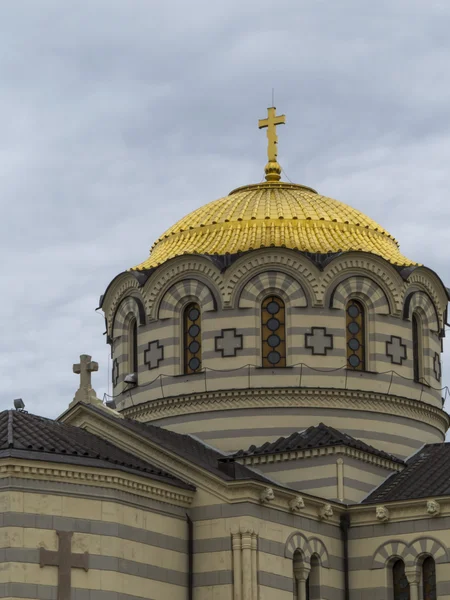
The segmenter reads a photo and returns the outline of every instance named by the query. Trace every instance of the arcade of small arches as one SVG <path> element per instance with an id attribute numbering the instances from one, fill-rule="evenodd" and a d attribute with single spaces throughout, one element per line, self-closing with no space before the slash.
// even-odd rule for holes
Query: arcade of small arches
<path id="1" fill-rule="evenodd" d="M 442 544 L 433 538 L 420 538 L 408 544 L 401 541 L 387 541 L 377 550 L 372 558 L 372 569 L 384 569 L 384 583 L 380 577 L 380 588 L 383 587 L 386 595 L 385 600 L 438 600 L 436 565 L 448 563 L 448 552 Z M 322 574 L 324 569 L 328 569 L 330 565 L 328 552 L 323 542 L 315 537 L 307 539 L 302 532 L 293 532 L 287 540 L 285 547 L 285 557 L 292 561 L 294 600 L 320 600 L 322 596 Z"/>
<path id="2" fill-rule="evenodd" d="M 261 353 L 259 366 L 263 368 L 282 368 L 293 364 L 289 359 L 289 346 L 286 331 L 286 304 L 282 297 L 270 293 L 259 303 L 260 323 Z M 370 353 L 370 342 L 368 334 L 368 322 L 372 308 L 355 294 L 351 294 L 350 299 L 345 303 L 346 368 L 355 371 L 367 371 L 367 358 Z M 202 307 L 199 300 L 194 302 L 190 301 L 180 310 L 179 319 L 182 324 L 181 335 L 183 349 L 180 364 L 180 373 L 189 374 L 201 372 L 203 366 L 202 355 Z M 412 311 L 410 322 L 412 345 L 412 378 L 416 383 L 431 384 L 425 375 L 425 355 L 426 339 L 430 332 L 428 315 L 419 307 Z M 121 340 L 127 342 L 126 361 L 122 372 L 138 374 L 139 334 L 137 310 L 133 310 L 133 304 L 139 305 L 133 297 L 129 297 L 124 301 L 129 311 L 126 316 L 125 334 Z M 327 328 L 311 326 L 304 331 L 304 346 L 314 356 L 326 356 L 329 350 L 333 349 L 333 335 L 327 332 Z M 221 330 L 215 338 L 215 349 L 225 357 L 235 357 L 238 351 L 243 349 L 243 335 L 237 333 L 236 327 Z M 407 358 L 407 346 L 400 336 L 391 335 L 386 342 L 386 355 L 393 365 L 402 365 Z M 144 362 L 150 370 L 157 368 L 164 357 L 163 347 L 157 341 L 149 343 L 144 355 Z M 432 368 L 436 379 L 439 383 L 441 376 L 440 356 L 433 356 Z M 117 384 L 119 371 L 117 361 L 113 370 L 113 384 Z"/>

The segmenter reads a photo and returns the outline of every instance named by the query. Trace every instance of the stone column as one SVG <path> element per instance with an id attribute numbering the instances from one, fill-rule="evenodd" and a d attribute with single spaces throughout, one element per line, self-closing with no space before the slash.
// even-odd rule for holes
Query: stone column
<path id="1" fill-rule="evenodd" d="M 420 569 L 415 566 L 413 567 L 405 567 L 405 573 L 406 577 L 410 585 L 410 600 L 419 600 L 419 595 L 420 573 Z"/>
<path id="2" fill-rule="evenodd" d="M 252 563 L 252 600 L 258 600 L 258 595 L 257 572 L 257 534 L 253 531 L 251 539 Z"/>
<path id="3" fill-rule="evenodd" d="M 243 580 L 243 589 L 242 600 L 253 600 L 252 597 L 252 535 L 253 531 L 249 528 L 241 529 L 242 564 Z"/>
<path id="4" fill-rule="evenodd" d="M 306 600 L 307 597 L 306 592 L 306 582 L 308 578 L 310 571 L 310 566 L 303 563 L 299 565 L 294 565 L 294 573 L 296 584 L 296 600 Z"/>
<path id="5" fill-rule="evenodd" d="M 241 537 L 240 532 L 236 531 L 232 533 L 232 541 L 233 563 L 233 573 L 234 591 L 233 600 L 242 600 L 242 575 L 241 552 Z"/>
<path id="6" fill-rule="evenodd" d="M 342 458 L 338 458 L 336 463 L 337 467 L 337 495 L 338 499 L 342 502 L 344 501 L 344 462 Z"/>

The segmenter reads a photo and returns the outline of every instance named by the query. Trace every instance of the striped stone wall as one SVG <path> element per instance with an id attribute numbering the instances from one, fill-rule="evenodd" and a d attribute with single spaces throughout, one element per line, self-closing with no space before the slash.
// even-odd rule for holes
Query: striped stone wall
<path id="1" fill-rule="evenodd" d="M 0 491 L 0 555 L 1 559 L 0 578 L 0 597 L 45 599 L 56 598 L 58 576 L 57 568 L 49 566 L 40 567 L 40 547 L 55 551 L 59 548 L 56 531 L 72 531 L 72 553 L 89 553 L 89 570 L 72 569 L 73 598 L 89 598 L 93 600 L 126 600 L 171 598 L 185 600 L 187 583 L 187 528 L 184 510 L 166 505 L 155 503 L 153 508 L 139 508 L 136 497 L 128 496 L 115 501 L 110 497 L 115 495 L 111 490 L 103 490 L 104 500 L 101 489 L 89 490 L 88 486 L 67 485 L 57 493 L 26 491 Z M 24 480 L 17 480 L 15 488 L 26 488 L 33 484 Z M 72 489 L 77 494 L 69 495 Z"/>
<path id="2" fill-rule="evenodd" d="M 222 272 L 206 257 L 180 257 L 158 268 L 141 287 L 131 275 L 122 275 L 110 287 L 103 302 L 113 353 L 113 391 L 118 408 L 131 417 L 195 434 L 225 450 L 234 450 L 288 433 L 297 427 L 317 424 L 320 420 L 339 428 L 338 423 L 345 421 L 344 430 L 377 446 L 404 457 L 425 443 L 441 441 L 448 426 L 448 419 L 442 411 L 441 352 L 441 334 L 447 302 L 446 292 L 437 277 L 425 268 L 415 269 L 405 281 L 394 268 L 379 257 L 350 253 L 334 259 L 321 271 L 305 257 L 293 251 L 267 249 L 245 255 Z M 286 305 L 286 330 L 287 368 L 261 369 L 261 302 L 269 294 L 278 295 Z M 346 369 L 346 303 L 355 298 L 366 308 L 366 370 L 361 372 Z M 202 313 L 202 372 L 183 376 L 183 345 L 182 316 L 184 307 L 193 300 L 200 305 Z M 333 391 L 343 391 L 347 397 L 344 417 L 338 414 L 342 405 L 305 403 L 281 399 L 274 389 L 287 389 L 282 396 L 297 399 L 298 390 L 327 390 L 326 397 L 330 398 Z M 138 321 L 138 386 L 123 384 L 129 369 L 126 308 Z M 423 381 L 414 383 L 413 348 L 411 318 L 416 311 L 422 322 Z M 298 406 L 300 410 L 294 423 L 288 410 L 282 419 L 277 411 L 283 407 Z M 376 401 L 371 409 L 366 407 L 370 395 L 385 395 L 385 402 Z M 248 411 L 259 406 L 266 408 L 247 420 Z M 380 423 L 364 416 L 369 412 L 378 414 Z M 248 392 L 256 392 L 250 402 Z M 268 403 L 267 395 L 277 398 Z M 326 408 L 326 419 L 320 412 Z"/>
<path id="3" fill-rule="evenodd" d="M 361 502 L 372 490 L 383 482 L 388 476 L 397 471 L 399 467 L 387 461 L 344 447 L 338 447 L 304 452 L 301 458 L 294 458 L 294 452 L 275 455 L 269 455 L 250 457 L 239 461 L 253 468 L 283 485 L 301 492 L 327 499 L 351 504 Z M 356 459 L 352 454 L 361 456 Z"/>
<path id="4" fill-rule="evenodd" d="M 154 423 L 181 433 L 188 433 L 199 437 L 208 443 L 225 451 L 235 451 L 249 448 L 251 444 L 259 445 L 322 422 L 382 450 L 403 458 L 408 457 L 425 443 L 442 442 L 446 421 L 436 421 L 425 406 L 420 413 L 414 405 L 408 408 L 402 400 L 386 396 L 376 397 L 357 393 L 350 397 L 327 390 L 320 394 L 307 395 L 289 390 L 274 389 L 272 393 L 232 394 L 211 394 L 204 396 L 210 410 L 197 410 L 189 403 L 185 413 L 174 416 L 163 416 L 163 409 L 153 411 Z M 197 400 L 201 409 L 203 397 Z"/>
<path id="5" fill-rule="evenodd" d="M 292 548 L 301 550 L 309 562 L 311 554 L 317 554 L 320 560 L 320 598 L 324 600 L 343 600 L 343 568 L 341 543 L 338 522 L 335 517 L 332 523 L 321 523 L 307 516 L 297 516 L 266 507 L 243 503 L 237 505 L 215 506 L 205 506 L 191 511 L 195 524 L 195 599 L 208 600 L 213 597 L 222 600 L 232 600 L 236 578 L 234 574 L 234 557 L 236 538 L 252 537 L 256 548 L 254 581 L 256 585 L 257 596 L 250 596 L 260 600 L 292 600 L 294 591 L 293 554 Z M 208 570 L 208 577 L 197 575 L 198 570 L 202 571 Z M 214 564 L 216 571 L 212 570 Z"/>
<path id="6" fill-rule="evenodd" d="M 349 531 L 350 578 L 351 600 L 393 600 L 392 583 L 392 563 L 399 558 L 403 559 L 408 572 L 417 574 L 419 594 L 418 598 L 422 598 L 421 591 L 421 565 L 426 556 L 432 556 L 436 563 L 437 597 L 441 600 L 450 600 L 450 517 L 444 517 L 410 519 L 392 522 L 360 525 L 353 525 Z"/>

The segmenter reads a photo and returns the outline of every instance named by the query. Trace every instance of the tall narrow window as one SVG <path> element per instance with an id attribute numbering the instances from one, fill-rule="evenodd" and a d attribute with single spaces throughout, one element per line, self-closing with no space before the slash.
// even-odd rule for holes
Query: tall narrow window
<path id="1" fill-rule="evenodd" d="M 135 318 L 129 323 L 128 336 L 129 338 L 128 365 L 130 373 L 138 373 L 138 342 L 137 325 L 137 321 Z"/>
<path id="2" fill-rule="evenodd" d="M 435 562 L 432 557 L 427 557 L 423 563 L 422 569 L 423 591 L 423 600 L 437 600 L 436 581 L 436 573 Z"/>
<path id="3" fill-rule="evenodd" d="M 421 324 L 420 317 L 415 313 L 413 313 L 412 320 L 412 331 L 413 353 L 413 358 L 414 380 L 417 382 L 421 382 L 423 378 L 422 362 L 423 360 L 422 342 L 421 329 Z"/>
<path id="4" fill-rule="evenodd" d="M 191 303 L 186 308 L 184 312 L 184 374 L 190 374 L 195 373 L 200 371 L 202 366 L 201 349 L 201 314 L 199 305 L 195 303 Z"/>
<path id="5" fill-rule="evenodd" d="M 285 321 L 285 306 L 283 301 L 279 298 L 275 296 L 269 296 L 263 301 L 261 311 L 262 350 L 262 366 L 266 368 L 277 367 L 286 367 L 286 344 Z"/>
<path id="6" fill-rule="evenodd" d="M 311 568 L 309 576 L 306 583 L 306 592 L 307 600 L 317 600 L 321 598 L 320 566 L 319 558 L 315 555 L 312 554 L 310 564 Z"/>
<path id="7" fill-rule="evenodd" d="M 393 582 L 393 592 L 394 590 L 393 599 L 396 600 L 410 600 L 410 586 L 405 574 L 405 566 L 403 560 L 397 560 L 394 564 L 392 568 Z"/>
<path id="8" fill-rule="evenodd" d="M 353 299 L 348 302 L 346 310 L 346 330 L 347 352 L 347 368 L 354 370 L 364 371 L 366 367 L 365 364 L 365 316 L 363 304 Z"/>

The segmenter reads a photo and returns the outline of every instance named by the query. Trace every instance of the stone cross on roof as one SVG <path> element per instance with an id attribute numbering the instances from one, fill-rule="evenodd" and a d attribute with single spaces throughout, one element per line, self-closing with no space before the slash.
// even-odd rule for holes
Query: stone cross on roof
<path id="1" fill-rule="evenodd" d="M 51 566 L 56 566 L 58 569 L 58 579 L 57 600 L 71 600 L 71 568 L 82 568 L 87 572 L 89 568 L 89 555 L 86 551 L 84 554 L 73 554 L 71 548 L 72 532 L 56 531 L 59 541 L 59 546 L 57 551 L 50 551 L 44 548 L 40 547 L 40 567 Z"/>
<path id="2" fill-rule="evenodd" d="M 75 394 L 74 401 L 76 402 L 81 401 L 87 403 L 97 402 L 96 393 L 91 384 L 91 373 L 98 370 L 98 363 L 91 360 L 92 357 L 88 355 L 80 355 L 80 363 L 78 363 L 73 365 L 73 372 L 80 375 L 80 386 Z"/>

